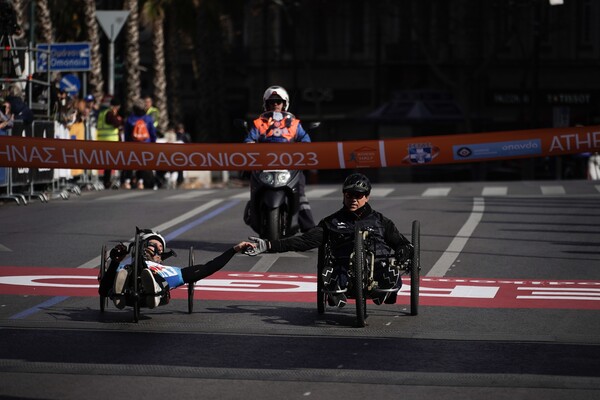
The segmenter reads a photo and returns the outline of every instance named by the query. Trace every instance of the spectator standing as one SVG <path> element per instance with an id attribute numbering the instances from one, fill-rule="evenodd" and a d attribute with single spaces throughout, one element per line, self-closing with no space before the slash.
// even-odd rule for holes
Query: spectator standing
<path id="1" fill-rule="evenodd" d="M 73 106 L 73 101 L 66 91 L 60 89 L 57 95 L 57 99 L 56 100 L 53 108 L 54 120 L 58 122 L 62 127 L 64 129 L 68 130 L 75 121 L 76 112 Z"/>
<path id="2" fill-rule="evenodd" d="M 192 142 L 190 134 L 186 132 L 186 131 L 185 127 L 183 123 L 177 123 L 176 125 L 176 129 L 177 141 L 179 142 L 186 143 L 190 143 Z M 184 171 L 178 171 L 177 179 L 176 181 L 177 187 L 181 186 L 182 183 L 183 185 L 184 179 Z"/>
<path id="3" fill-rule="evenodd" d="M 121 141 L 121 137 L 123 129 L 123 119 L 119 113 L 121 106 L 121 102 L 116 98 L 112 98 L 109 107 L 101 111 L 98 116 L 97 129 L 97 141 L 108 141 L 117 142 Z M 112 187 L 112 169 L 104 169 L 103 182 L 105 188 L 109 188 Z"/>
<path id="4" fill-rule="evenodd" d="M 154 107 L 153 105 L 153 101 L 152 97 L 148 96 L 147 95 L 144 99 L 144 105 L 146 114 L 152 117 L 154 126 L 158 133 L 159 125 L 159 119 L 160 115 L 158 108 Z"/>
<path id="5" fill-rule="evenodd" d="M 9 102 L 2 100 L 2 108 L 0 111 L 0 135 L 8 135 L 8 130 L 12 129 L 14 118 L 14 116 L 11 110 L 11 106 Z"/>
<path id="6" fill-rule="evenodd" d="M 151 143 L 155 143 L 157 138 L 156 129 L 154 125 L 154 121 L 150 115 L 146 114 L 146 110 L 144 100 L 138 99 L 134 103 L 132 112 L 125 122 L 124 129 L 124 138 L 125 142 Z M 152 171 L 136 171 L 135 174 L 131 170 L 124 170 L 121 175 L 121 188 L 130 189 L 135 175 L 135 183 L 138 189 L 144 189 L 146 183 L 150 187 L 154 187 L 154 176 Z"/>
<path id="7" fill-rule="evenodd" d="M 25 125 L 28 125 L 32 123 L 34 119 L 33 113 L 23 99 L 22 91 L 21 87 L 17 84 L 13 84 L 9 90 L 9 96 L 5 99 L 10 103 L 12 112 L 15 120 L 22 120 Z"/>

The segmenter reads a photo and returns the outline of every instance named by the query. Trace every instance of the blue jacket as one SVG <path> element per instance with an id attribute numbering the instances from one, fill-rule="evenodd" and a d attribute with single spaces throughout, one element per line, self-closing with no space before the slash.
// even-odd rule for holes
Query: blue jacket
<path id="1" fill-rule="evenodd" d="M 133 128 L 136 122 L 141 119 L 146 123 L 150 137 L 151 139 L 147 141 L 152 143 L 156 142 L 157 136 L 153 118 L 149 115 L 135 116 L 137 115 L 130 115 L 127 119 L 124 128 L 124 139 L 126 142 L 130 142 L 134 141 L 132 135 Z"/>

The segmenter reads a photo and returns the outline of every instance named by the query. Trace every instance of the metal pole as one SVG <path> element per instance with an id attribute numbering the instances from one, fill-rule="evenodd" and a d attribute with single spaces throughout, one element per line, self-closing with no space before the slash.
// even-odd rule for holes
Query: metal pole
<path id="1" fill-rule="evenodd" d="M 114 29 L 114 25 L 111 25 L 111 34 L 109 40 L 110 41 L 109 48 L 109 83 L 108 92 L 110 96 L 114 96 L 114 42 L 115 38 Z"/>
<path id="2" fill-rule="evenodd" d="M 111 39 L 109 46 L 109 68 L 108 66 L 109 74 L 109 79 L 108 94 L 111 96 L 115 95 L 114 94 L 114 41 Z"/>

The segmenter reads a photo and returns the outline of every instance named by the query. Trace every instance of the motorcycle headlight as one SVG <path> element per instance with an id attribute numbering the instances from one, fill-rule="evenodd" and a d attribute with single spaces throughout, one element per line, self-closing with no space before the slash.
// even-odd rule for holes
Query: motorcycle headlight
<path id="1" fill-rule="evenodd" d="M 278 171 L 263 171 L 260 175 L 260 180 L 264 183 L 271 186 L 276 187 L 285 186 L 290 179 L 291 175 L 289 171 L 285 170 Z"/>

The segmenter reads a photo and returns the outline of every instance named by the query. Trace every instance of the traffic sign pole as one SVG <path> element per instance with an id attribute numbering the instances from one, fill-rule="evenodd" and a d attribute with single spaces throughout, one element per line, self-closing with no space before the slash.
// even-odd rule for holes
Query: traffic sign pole
<path id="1" fill-rule="evenodd" d="M 109 80 L 108 85 L 109 83 L 108 92 L 110 96 L 114 96 L 114 74 L 115 76 L 114 69 L 114 62 L 115 64 L 114 57 L 114 42 L 112 39 L 109 44 Z"/>
<path id="2" fill-rule="evenodd" d="M 99 23 L 109 40 L 109 71 L 108 94 L 114 96 L 114 42 L 127 18 L 129 14 L 129 11 L 96 11 L 96 17 Z"/>

